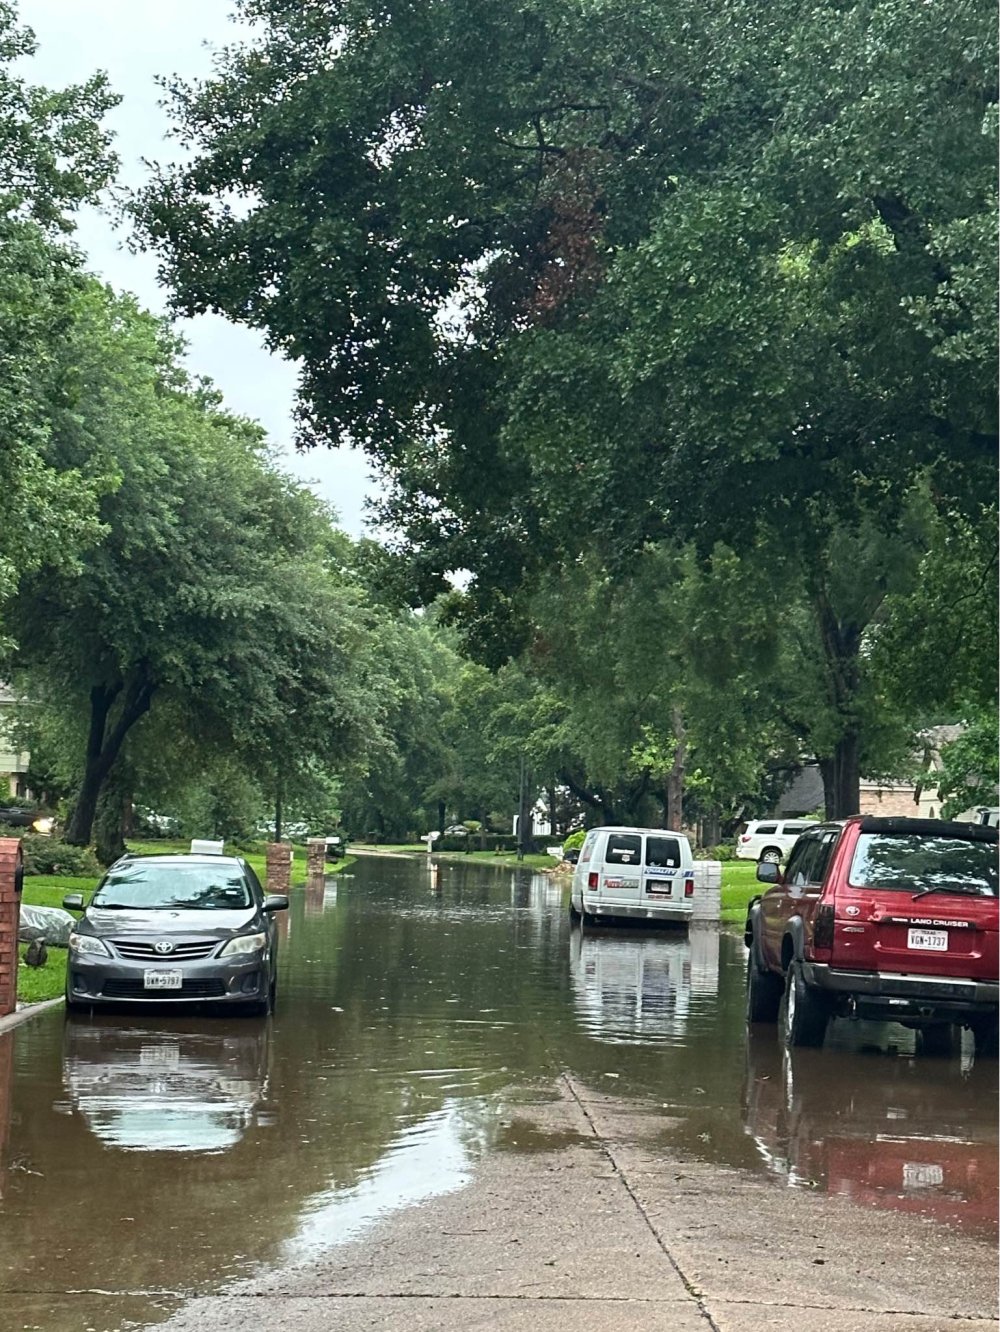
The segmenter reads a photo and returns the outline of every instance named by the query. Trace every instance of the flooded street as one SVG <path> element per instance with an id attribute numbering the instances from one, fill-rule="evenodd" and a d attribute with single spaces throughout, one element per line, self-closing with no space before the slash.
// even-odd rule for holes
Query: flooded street
<path id="1" fill-rule="evenodd" d="M 639 1105 L 653 1126 L 647 1152 L 737 1170 L 782 1189 L 846 1199 L 859 1211 L 907 1214 L 937 1228 L 946 1246 L 996 1236 L 997 1140 L 996 1062 L 975 1065 L 968 1044 L 952 1060 L 915 1059 L 911 1035 L 896 1027 L 835 1024 L 826 1048 L 783 1057 L 773 1031 L 747 1036 L 743 1016 L 745 954 L 740 937 L 703 929 L 686 936 L 652 930 L 571 929 L 558 878 L 446 862 L 434 883 L 422 861 L 365 857 L 322 892 L 296 890 L 286 919 L 277 1015 L 269 1020 L 133 1012 L 67 1021 L 56 1007 L 0 1037 L 0 1329 L 149 1327 L 170 1318 L 185 1300 L 321 1258 L 392 1217 L 462 1190 L 500 1153 L 530 1158 L 571 1148 L 595 1150 L 579 1126 L 524 1113 L 524 1107 L 558 1100 L 560 1085 L 585 1088 L 617 1114 Z"/>

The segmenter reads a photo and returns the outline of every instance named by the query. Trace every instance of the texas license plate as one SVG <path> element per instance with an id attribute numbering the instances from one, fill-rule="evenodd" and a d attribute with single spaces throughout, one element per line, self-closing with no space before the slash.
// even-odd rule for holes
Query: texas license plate
<path id="1" fill-rule="evenodd" d="M 944 930 L 912 929 L 908 930 L 908 948 L 912 949 L 930 951 L 946 951 L 948 946 L 948 932 Z"/>
<path id="2" fill-rule="evenodd" d="M 178 990 L 182 988 L 182 972 L 178 970 L 145 970 L 144 975 L 144 988 L 154 990 Z"/>
<path id="3" fill-rule="evenodd" d="M 908 1189 L 916 1189 L 938 1187 L 944 1183 L 944 1174 L 943 1167 L 938 1164 L 912 1163 L 906 1162 L 903 1166 L 903 1188 Z"/>

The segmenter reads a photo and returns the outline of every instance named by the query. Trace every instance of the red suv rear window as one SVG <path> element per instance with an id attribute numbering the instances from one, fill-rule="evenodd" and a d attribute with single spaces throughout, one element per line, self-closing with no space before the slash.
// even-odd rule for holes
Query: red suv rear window
<path id="1" fill-rule="evenodd" d="M 851 886 L 913 893 L 932 891 L 981 896 L 997 896 L 998 884 L 997 851 L 995 845 L 980 841 L 968 841 L 955 837 L 938 837 L 915 834 L 861 833 L 855 850 L 849 878 Z"/>

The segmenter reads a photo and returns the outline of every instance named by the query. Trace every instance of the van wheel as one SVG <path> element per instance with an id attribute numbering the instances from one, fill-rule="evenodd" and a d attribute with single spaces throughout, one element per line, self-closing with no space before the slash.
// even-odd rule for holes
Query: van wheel
<path id="1" fill-rule="evenodd" d="M 771 847 L 763 850 L 759 858 L 760 863 L 771 863 L 776 864 L 780 863 L 781 857 L 780 849 Z"/>
<path id="2" fill-rule="evenodd" d="M 781 978 L 769 971 L 761 971 L 757 965 L 751 949 L 747 967 L 745 1008 L 747 1024 L 777 1022 L 783 991 Z"/>
<path id="3" fill-rule="evenodd" d="M 788 1047 L 820 1047 L 823 1043 L 830 1014 L 827 1004 L 803 979 L 800 964 L 793 959 L 788 968 L 783 1009 L 783 1037 Z"/>
<path id="4" fill-rule="evenodd" d="M 569 904 L 569 916 L 571 921 L 574 922 L 579 921 L 581 913 L 577 911 L 571 897 Z"/>

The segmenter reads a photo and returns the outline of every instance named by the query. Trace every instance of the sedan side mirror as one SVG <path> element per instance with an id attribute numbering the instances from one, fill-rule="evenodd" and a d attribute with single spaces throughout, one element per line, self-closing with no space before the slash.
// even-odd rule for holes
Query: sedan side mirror
<path id="1" fill-rule="evenodd" d="M 62 905 L 65 910 L 70 911 L 84 911 L 84 899 L 82 893 L 71 893 L 64 896 Z"/>
<path id="2" fill-rule="evenodd" d="M 270 894 L 265 897 L 262 907 L 264 912 L 271 912 L 289 909 L 289 899 L 287 895 L 281 894 Z"/>
<path id="3" fill-rule="evenodd" d="M 782 873 L 778 864 L 768 861 L 762 861 L 757 864 L 756 879 L 761 882 L 773 885 L 783 883 L 783 878 Z"/>

